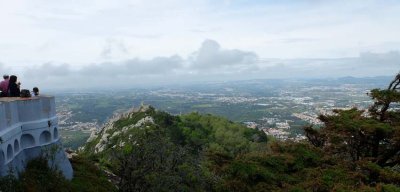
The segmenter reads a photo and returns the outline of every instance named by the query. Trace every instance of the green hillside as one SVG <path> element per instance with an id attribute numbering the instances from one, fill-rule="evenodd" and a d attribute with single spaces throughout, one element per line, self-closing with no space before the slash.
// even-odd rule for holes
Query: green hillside
<path id="1" fill-rule="evenodd" d="M 353 108 L 348 110 L 334 110 L 332 114 L 319 116 L 324 126 L 317 128 L 310 126 L 304 127 L 306 141 L 279 141 L 269 138 L 262 132 L 217 116 L 194 113 L 176 116 L 156 109 L 150 106 L 145 106 L 121 115 L 109 121 L 98 134 L 92 135 L 82 150 L 72 160 L 75 176 L 71 182 L 63 179 L 58 172 L 47 167 L 45 160 L 39 159 L 29 163 L 27 170 L 20 174 L 20 181 L 10 176 L 0 179 L 1 190 L 10 191 L 227 191 L 381 191 L 400 191 L 400 113 L 398 105 L 400 101 L 400 73 L 390 84 L 387 89 L 373 89 L 369 94 L 374 103 L 368 111 Z"/>
<path id="2" fill-rule="evenodd" d="M 323 128 L 304 127 L 307 139 L 301 142 L 283 141 L 267 141 L 265 134 L 257 130 L 247 128 L 241 125 L 220 117 L 195 113 L 178 116 L 174 116 L 150 107 L 144 107 L 126 114 L 108 123 L 100 133 L 92 138 L 82 153 L 97 162 L 104 168 L 116 174 L 119 178 L 118 186 L 121 191 L 399 191 L 400 177 L 399 166 L 400 136 L 400 116 L 395 104 L 399 102 L 400 95 L 397 90 L 400 80 L 398 75 L 388 89 L 372 89 L 370 96 L 375 102 L 368 112 L 355 109 L 334 111 L 333 115 L 321 115 L 320 119 L 326 124 Z"/>
<path id="3" fill-rule="evenodd" d="M 105 168 L 121 177 L 120 188 L 139 190 L 144 189 L 158 191 L 202 191 L 207 188 L 214 189 L 224 178 L 215 174 L 212 169 L 215 158 L 228 158 L 232 159 L 240 155 L 256 151 L 264 151 L 267 147 L 267 137 L 263 132 L 247 128 L 240 124 L 231 122 L 226 119 L 210 115 L 202 115 L 195 113 L 179 116 L 173 116 L 167 113 L 158 111 L 151 107 L 143 107 L 138 111 L 125 114 L 121 118 L 110 123 L 94 138 L 85 146 L 84 154 L 98 162 Z"/>

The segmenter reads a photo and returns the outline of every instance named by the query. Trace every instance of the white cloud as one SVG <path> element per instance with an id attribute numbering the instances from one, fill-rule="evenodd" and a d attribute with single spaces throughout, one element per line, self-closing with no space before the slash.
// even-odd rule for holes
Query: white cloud
<path id="1" fill-rule="evenodd" d="M 399 49 L 393 42 L 400 42 L 400 38 L 397 33 L 400 29 L 400 2 L 396 1 L 361 0 L 349 1 L 344 0 L 334 1 L 215 1 L 194 0 L 189 2 L 181 0 L 154 1 L 132 0 L 110 1 L 106 0 L 72 1 L 29 0 L 11 1 L 0 0 L 0 57 L 8 65 L 19 65 L 38 64 L 48 62 L 66 62 L 78 67 L 88 63 L 109 61 L 108 49 L 104 49 L 104 42 L 111 38 L 123 42 L 124 46 L 131 51 L 125 54 L 117 54 L 112 57 L 122 57 L 113 60 L 138 57 L 147 58 L 177 54 L 186 55 L 196 48 L 197 43 L 205 39 L 217 39 L 229 49 L 235 48 L 257 53 L 261 58 L 320 58 L 349 57 L 365 51 L 382 52 Z M 51 49 L 42 49 L 43 45 L 51 46 Z M 102 52 L 107 57 L 98 57 Z"/>
<path id="2" fill-rule="evenodd" d="M 400 68 L 399 60 L 400 56 L 399 52 L 372 53 L 363 53 L 358 57 L 354 57 L 331 59 L 258 59 L 258 56 L 252 52 L 234 49 L 227 49 L 220 46 L 218 42 L 211 40 L 205 40 L 198 50 L 184 57 L 177 55 L 156 57 L 149 59 L 144 59 L 136 58 L 119 61 L 114 61 L 89 64 L 77 69 L 68 64 L 47 63 L 27 68 L 21 72 L 22 78 L 19 79 L 24 82 L 24 86 L 31 87 L 36 86 L 50 88 L 89 88 L 110 87 L 114 88 L 131 87 L 175 83 L 187 83 L 198 81 L 230 80 L 264 78 L 315 78 L 351 76 L 363 77 L 364 76 L 390 76 L 397 72 Z M 0 65 L 0 70 L 5 68 Z"/>
<path id="3" fill-rule="evenodd" d="M 227 1 L 181 0 L 156 1 L 152 0 L 123 0 L 119 1 L 99 0 L 77 1 L 26 0 L 10 1 L 0 0 L 0 61 L 4 63 L 0 70 L 23 74 L 28 82 L 33 78 L 36 84 L 47 86 L 39 80 L 46 79 L 46 84 L 54 86 L 79 86 L 73 84 L 76 80 L 83 82 L 85 86 L 95 86 L 98 81 L 110 81 L 114 77 L 128 85 L 133 82 L 141 82 L 146 79 L 144 83 L 200 79 L 271 78 L 287 77 L 355 75 L 389 75 L 399 67 L 396 61 L 398 53 L 387 53 L 400 48 L 400 2 L 395 0 L 381 1 L 377 0 L 299 1 L 253 1 L 231 0 Z M 205 41 L 199 49 L 199 44 L 206 39 L 217 39 L 218 43 L 211 40 Z M 359 52 L 374 53 L 358 56 Z M 95 80 L 97 75 L 101 80 Z"/>
<path id="4" fill-rule="evenodd" d="M 128 48 L 125 46 L 124 42 L 119 40 L 113 39 L 108 39 L 106 42 L 106 44 L 101 53 L 100 56 L 106 59 L 117 58 L 123 57 L 123 56 L 128 54 L 129 52 Z"/>
<path id="5" fill-rule="evenodd" d="M 216 68 L 226 68 L 231 69 L 237 67 L 242 67 L 246 68 L 249 67 L 257 62 L 258 58 L 256 54 L 252 52 L 248 52 L 235 49 L 221 49 L 220 45 L 216 41 L 212 40 L 205 40 L 202 44 L 199 50 L 194 53 L 190 59 L 191 67 L 198 69 L 212 70 Z"/>
<path id="6" fill-rule="evenodd" d="M 65 64 L 60 64 L 58 65 L 50 63 L 45 63 L 41 65 L 28 68 L 24 71 L 24 77 L 28 78 L 29 79 L 41 79 L 43 80 L 50 76 L 61 77 L 61 78 L 70 75 L 72 72 L 69 65 L 64 63 Z"/>
<path id="7" fill-rule="evenodd" d="M 80 70 L 77 71 L 77 73 L 89 76 L 134 76 L 153 75 L 157 75 L 169 73 L 173 73 L 175 69 L 180 69 L 182 66 L 182 58 L 176 55 L 175 56 L 165 57 L 156 57 L 150 60 L 142 60 L 137 58 L 133 59 L 126 60 L 121 62 L 109 62 L 97 64 L 89 65 L 84 67 Z"/>

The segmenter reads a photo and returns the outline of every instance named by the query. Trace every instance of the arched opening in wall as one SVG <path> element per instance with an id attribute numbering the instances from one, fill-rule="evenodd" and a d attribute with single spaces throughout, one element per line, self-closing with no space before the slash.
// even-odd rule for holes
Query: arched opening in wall
<path id="1" fill-rule="evenodd" d="M 39 140 L 40 144 L 50 143 L 49 142 L 51 141 L 51 135 L 49 131 L 43 131 L 40 136 Z"/>
<path id="2" fill-rule="evenodd" d="M 7 159 L 9 160 L 13 158 L 13 151 L 12 146 L 10 143 L 7 148 Z"/>
<path id="3" fill-rule="evenodd" d="M 26 148 L 35 146 L 35 141 L 33 136 L 29 134 L 23 134 L 21 137 L 21 144 L 22 148 Z"/>
<path id="4" fill-rule="evenodd" d="M 53 137 L 54 140 L 58 139 L 58 130 L 56 126 L 54 129 L 54 134 L 53 132 L 54 136 L 53 134 L 54 139 Z"/>
<path id="5" fill-rule="evenodd" d="M 20 148 L 20 146 L 18 141 L 17 138 L 14 142 L 14 153 L 15 153 L 19 152 Z"/>
<path id="6" fill-rule="evenodd" d="M 5 164 L 5 156 L 3 151 L 0 151 L 0 166 Z"/>

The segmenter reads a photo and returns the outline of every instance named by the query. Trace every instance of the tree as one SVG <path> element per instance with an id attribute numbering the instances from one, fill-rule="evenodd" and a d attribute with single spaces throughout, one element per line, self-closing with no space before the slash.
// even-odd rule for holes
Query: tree
<path id="1" fill-rule="evenodd" d="M 371 115 L 381 121 L 388 121 L 392 123 L 397 123 L 399 122 L 398 111 L 389 111 L 391 104 L 400 102 L 400 95 L 399 91 L 400 87 L 400 72 L 389 85 L 388 88 L 383 90 L 379 89 L 375 89 L 371 90 L 371 94 L 370 95 L 373 100 L 374 98 L 374 104 L 371 106 L 370 111 Z"/>
<path id="2" fill-rule="evenodd" d="M 119 186 L 119 190 L 128 192 L 133 191 L 186 191 L 199 189 L 201 184 L 200 176 L 201 172 L 195 165 L 199 163 L 192 157 L 187 149 L 178 145 L 174 145 L 169 139 L 164 129 L 157 126 L 151 126 L 133 130 L 129 143 L 125 143 L 120 149 L 115 151 L 115 156 L 117 159 L 117 174 L 120 178 Z"/>
<path id="3" fill-rule="evenodd" d="M 341 158 L 357 165 L 365 164 L 367 162 L 375 164 L 381 168 L 392 167 L 400 163 L 400 111 L 394 107 L 400 102 L 400 72 L 389 85 L 387 89 L 373 89 L 369 95 L 374 100 L 374 104 L 367 110 L 360 110 L 355 108 L 348 110 L 334 110 L 334 115 L 320 115 L 319 118 L 325 124 L 323 128 L 317 129 L 309 126 L 304 128 L 306 136 L 309 142 L 316 147 L 320 148 L 327 153 Z M 374 175 L 372 181 L 376 180 L 378 176 Z"/>

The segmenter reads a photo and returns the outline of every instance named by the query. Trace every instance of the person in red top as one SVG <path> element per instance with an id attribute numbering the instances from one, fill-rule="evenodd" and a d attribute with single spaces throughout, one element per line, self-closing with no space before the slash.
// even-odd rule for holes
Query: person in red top
<path id="1" fill-rule="evenodd" d="M 0 82 L 0 90 L 1 92 L 0 97 L 7 97 L 8 95 L 9 78 L 9 75 L 5 75 L 3 76 L 4 80 Z"/>

